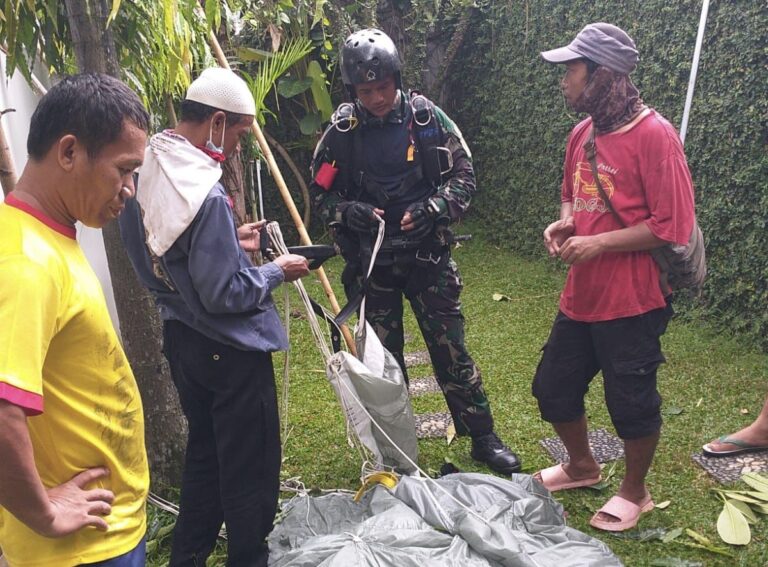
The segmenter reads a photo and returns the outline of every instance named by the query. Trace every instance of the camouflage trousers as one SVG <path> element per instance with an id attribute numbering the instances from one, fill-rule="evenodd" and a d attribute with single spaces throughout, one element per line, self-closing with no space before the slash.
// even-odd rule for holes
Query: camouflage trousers
<path id="1" fill-rule="evenodd" d="M 483 387 L 480 371 L 466 349 L 464 342 L 464 319 L 459 298 L 463 285 L 457 266 L 451 258 L 441 268 L 425 270 L 412 261 L 384 266 L 376 266 L 372 272 L 366 296 L 366 319 L 371 324 L 382 343 L 398 360 L 407 380 L 408 376 L 404 362 L 403 295 L 409 300 L 429 352 L 436 379 L 444 395 L 458 435 L 479 436 L 493 431 L 493 422 L 489 402 Z M 361 285 L 361 278 L 344 287 L 349 298 L 354 297 Z"/>

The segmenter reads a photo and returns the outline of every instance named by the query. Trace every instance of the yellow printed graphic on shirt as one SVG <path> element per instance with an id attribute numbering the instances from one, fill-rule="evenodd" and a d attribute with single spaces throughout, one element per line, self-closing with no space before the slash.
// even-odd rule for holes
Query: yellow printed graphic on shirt
<path id="1" fill-rule="evenodd" d="M 573 177 L 573 192 L 574 212 L 581 211 L 603 213 L 608 210 L 600 195 L 592 173 L 591 167 L 588 162 L 577 162 Z M 609 199 L 612 198 L 616 190 L 611 173 L 616 172 L 599 171 L 598 174 L 602 187 Z"/>

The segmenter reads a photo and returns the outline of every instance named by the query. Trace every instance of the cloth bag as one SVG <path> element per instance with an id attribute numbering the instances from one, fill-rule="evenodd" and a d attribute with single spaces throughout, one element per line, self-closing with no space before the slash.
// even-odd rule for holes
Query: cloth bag
<path id="1" fill-rule="evenodd" d="M 418 455 L 418 449 L 414 416 L 404 375 L 395 357 L 385 349 L 371 326 L 365 321 L 365 295 L 360 306 L 358 323 L 355 327 L 355 341 L 358 357 L 344 351 L 337 352 L 330 357 L 326 369 L 328 378 L 342 403 L 349 423 L 362 443 L 369 449 L 377 462 L 372 464 L 377 468 L 388 468 L 404 474 L 414 473 Z M 370 277 L 384 234 L 384 221 L 379 218 L 379 229 L 366 277 Z"/>

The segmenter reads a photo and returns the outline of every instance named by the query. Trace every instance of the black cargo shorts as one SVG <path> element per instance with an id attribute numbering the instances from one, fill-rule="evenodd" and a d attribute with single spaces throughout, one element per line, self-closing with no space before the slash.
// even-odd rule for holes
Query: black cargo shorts
<path id="1" fill-rule="evenodd" d="M 601 322 L 583 322 L 572 320 L 560 311 L 556 317 L 548 340 L 542 349 L 542 355 L 532 385 L 533 394 L 537 399 L 542 419 L 552 423 L 565 423 L 578 420 L 585 412 L 584 397 L 592 380 L 600 370 L 603 374 L 606 404 L 617 433 L 622 439 L 635 439 L 657 433 L 661 427 L 661 397 L 657 389 L 657 367 L 666 360 L 661 351 L 660 340 L 673 313 L 672 305 L 668 305 L 640 315 Z"/>

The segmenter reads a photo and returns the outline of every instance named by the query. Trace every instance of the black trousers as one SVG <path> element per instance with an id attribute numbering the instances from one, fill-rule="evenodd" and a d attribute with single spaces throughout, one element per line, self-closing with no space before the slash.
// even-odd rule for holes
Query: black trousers
<path id="1" fill-rule="evenodd" d="M 214 341 L 178 321 L 166 321 L 164 325 L 164 350 L 189 428 L 180 500 L 180 514 L 174 531 L 170 567 L 203 567 L 214 546 L 222 522 L 226 523 L 228 542 L 228 567 L 259 567 L 267 565 L 268 551 L 265 539 L 272 528 L 278 502 L 281 455 L 277 402 L 271 354 L 237 349 Z"/>

